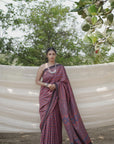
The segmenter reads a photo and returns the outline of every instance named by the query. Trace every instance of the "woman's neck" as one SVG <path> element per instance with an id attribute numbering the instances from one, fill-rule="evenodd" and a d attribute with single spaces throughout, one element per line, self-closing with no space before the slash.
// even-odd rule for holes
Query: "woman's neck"
<path id="1" fill-rule="evenodd" d="M 50 66 L 55 64 L 55 60 L 54 62 L 48 62 L 47 61 L 48 65 L 50 65 Z"/>

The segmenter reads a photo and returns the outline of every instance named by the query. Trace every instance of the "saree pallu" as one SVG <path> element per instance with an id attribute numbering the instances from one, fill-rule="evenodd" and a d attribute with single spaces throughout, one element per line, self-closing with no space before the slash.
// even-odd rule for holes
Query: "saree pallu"
<path id="1" fill-rule="evenodd" d="M 92 143 L 88 134 L 86 130 L 81 117 L 76 103 L 71 85 L 65 69 L 63 65 L 61 64 L 56 64 L 56 73 L 50 73 L 48 70 L 48 68 L 45 68 L 42 75 L 43 80 L 42 82 L 50 83 L 53 84 L 53 82 L 56 86 L 56 89 L 52 90 L 51 91 L 48 87 L 42 86 L 41 86 L 40 90 L 39 101 L 40 107 L 39 106 L 40 119 L 41 117 L 40 127 L 41 131 L 40 144 L 62 144 L 62 121 L 69 138 L 70 142 L 70 144 L 92 144 Z M 53 71 L 55 67 L 55 65 L 48 67 Z"/>

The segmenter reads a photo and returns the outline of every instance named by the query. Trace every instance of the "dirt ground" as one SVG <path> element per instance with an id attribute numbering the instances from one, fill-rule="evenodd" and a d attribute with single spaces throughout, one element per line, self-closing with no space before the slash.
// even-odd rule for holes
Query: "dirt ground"
<path id="1" fill-rule="evenodd" d="M 40 133 L 24 133 L 20 132 L 22 133 L 0 133 L 0 144 L 40 144 Z M 94 144 L 114 144 L 114 125 L 112 126 L 107 126 L 99 128 L 87 129 L 87 131 L 93 143 Z M 62 133 L 64 134 L 62 135 L 63 139 L 63 144 L 69 144 L 69 140 L 65 130 L 64 127 Z"/>

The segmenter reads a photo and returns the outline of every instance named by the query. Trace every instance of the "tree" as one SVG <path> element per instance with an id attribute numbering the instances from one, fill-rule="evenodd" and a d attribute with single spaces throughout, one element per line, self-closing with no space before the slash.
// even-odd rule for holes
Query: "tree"
<path id="1" fill-rule="evenodd" d="M 77 12 L 84 20 L 84 21 L 81 26 L 83 31 L 85 31 L 85 36 L 83 40 L 84 40 L 85 44 L 83 51 L 86 55 L 86 59 L 85 62 L 88 63 L 97 63 L 110 62 L 109 60 L 108 53 L 112 45 L 114 48 L 114 32 L 113 28 L 114 22 L 113 17 L 114 17 L 112 12 L 114 7 L 114 2 L 113 0 L 109 0 L 110 5 L 106 9 L 104 6 L 107 1 L 108 3 L 108 0 L 80 0 L 79 2 L 75 2 L 76 6 L 77 7 L 73 9 L 72 12 Z M 102 32 L 98 29 L 105 27 L 104 31 Z"/>
<path id="2" fill-rule="evenodd" d="M 6 21 L 2 21 L 2 26 L 6 25 L 5 28 L 6 31 L 9 26 L 12 26 L 12 30 L 16 30 L 17 28 L 24 32 L 24 40 L 22 41 L 17 40 L 19 39 L 15 39 L 16 45 L 14 43 L 14 53 L 13 58 L 17 58 L 16 62 L 15 60 L 16 65 L 40 65 L 40 64 L 45 62 L 45 52 L 47 48 L 48 47 L 52 47 L 56 48 L 58 57 L 57 56 L 57 61 L 66 65 L 72 65 L 75 63 L 80 64 L 79 57 L 79 53 L 81 50 L 81 42 L 78 38 L 77 35 L 76 30 L 72 28 L 68 28 L 66 24 L 67 18 L 70 14 L 69 11 L 70 11 L 69 7 L 62 8 L 62 5 L 57 3 L 53 4 L 53 2 L 44 0 L 44 2 L 40 2 L 34 1 L 34 5 L 33 6 L 32 2 L 28 1 L 24 3 L 20 2 L 21 3 L 16 6 L 15 6 L 11 3 L 6 5 L 8 9 L 7 13 L 3 16 L 5 20 Z M 79 60 L 73 62 L 73 55 L 75 55 L 75 58 Z"/>

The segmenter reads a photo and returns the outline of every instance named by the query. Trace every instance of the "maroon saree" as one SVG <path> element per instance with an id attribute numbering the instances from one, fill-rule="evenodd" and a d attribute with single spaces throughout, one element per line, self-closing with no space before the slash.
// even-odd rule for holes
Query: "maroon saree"
<path id="1" fill-rule="evenodd" d="M 42 83 L 43 82 L 51 83 L 51 84 L 55 83 L 56 87 L 57 88 L 52 91 L 48 88 L 44 86 L 41 86 L 40 90 L 39 101 L 40 106 L 39 111 L 41 120 L 40 127 L 41 131 L 40 144 L 62 144 L 62 121 L 69 138 L 70 142 L 70 144 L 92 144 L 92 143 L 88 134 L 86 130 L 80 115 L 74 96 L 71 86 L 70 82 L 65 69 L 63 65 L 61 64 L 57 64 L 56 67 L 56 73 L 50 73 L 48 70 L 48 68 L 45 68 L 42 75 L 43 79 Z M 49 66 L 52 72 L 55 68 L 54 64 L 53 66 Z"/>

